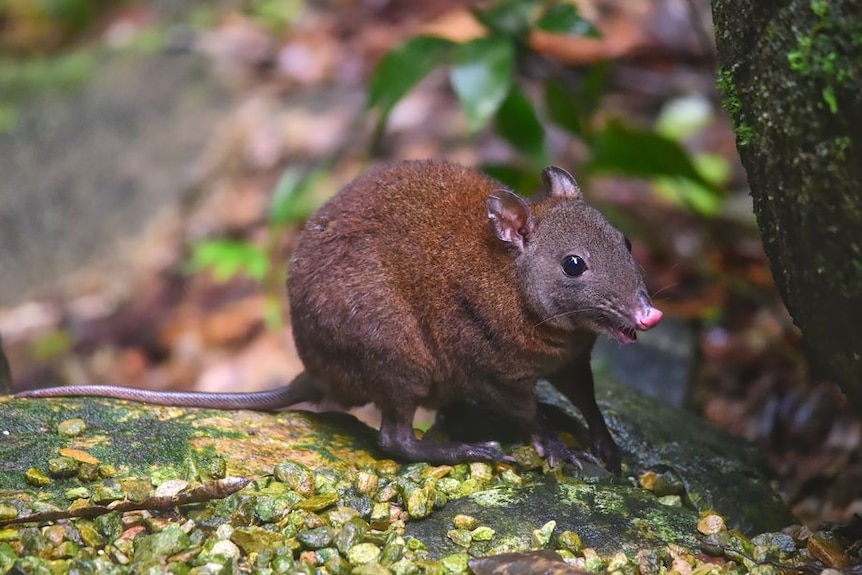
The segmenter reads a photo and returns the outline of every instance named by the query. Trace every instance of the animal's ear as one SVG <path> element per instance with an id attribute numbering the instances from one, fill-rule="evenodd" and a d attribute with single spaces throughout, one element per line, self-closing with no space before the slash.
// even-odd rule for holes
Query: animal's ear
<path id="1" fill-rule="evenodd" d="M 490 226 L 497 238 L 516 247 L 519 251 L 523 251 L 528 237 L 533 232 L 534 224 L 531 210 L 526 201 L 517 195 L 507 190 L 502 189 L 496 191 L 487 198 L 486 205 Z"/>
<path id="2" fill-rule="evenodd" d="M 545 190 L 550 196 L 568 199 L 574 199 L 578 200 L 583 199 L 581 189 L 572 175 L 564 169 L 554 166 L 549 166 L 542 171 L 541 175 Z"/>

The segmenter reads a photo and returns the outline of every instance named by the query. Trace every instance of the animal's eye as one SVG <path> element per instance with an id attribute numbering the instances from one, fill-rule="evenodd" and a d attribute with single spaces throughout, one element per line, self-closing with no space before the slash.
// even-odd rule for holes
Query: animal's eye
<path id="1" fill-rule="evenodd" d="M 624 237 L 625 246 L 628 251 L 631 252 L 632 248 L 632 245 L 630 241 L 627 237 Z"/>
<path id="2" fill-rule="evenodd" d="M 567 255 L 562 261 L 562 267 L 565 274 L 571 277 L 576 277 L 582 275 L 587 269 L 586 262 L 580 256 L 574 255 Z"/>

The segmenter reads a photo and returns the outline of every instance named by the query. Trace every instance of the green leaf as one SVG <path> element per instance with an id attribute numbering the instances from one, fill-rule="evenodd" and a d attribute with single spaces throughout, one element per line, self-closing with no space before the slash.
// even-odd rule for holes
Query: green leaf
<path id="1" fill-rule="evenodd" d="M 547 154 L 545 146 L 545 132 L 532 103 L 521 88 L 516 84 L 511 87 L 508 95 L 498 110 L 496 117 L 497 132 L 532 161 L 537 164 L 543 165 L 547 163 Z"/>
<path id="2" fill-rule="evenodd" d="M 51 360 L 71 351 L 73 344 L 73 339 L 70 333 L 64 329 L 55 329 L 36 339 L 32 344 L 32 353 L 38 359 L 44 361 Z"/>
<path id="3" fill-rule="evenodd" d="M 665 103 L 655 123 L 655 131 L 677 141 L 683 141 L 704 129 L 712 120 L 714 113 L 711 104 L 707 98 L 700 96 L 688 96 L 672 100 Z"/>
<path id="4" fill-rule="evenodd" d="M 447 39 L 431 36 L 418 36 L 412 38 L 396 49 L 388 53 L 380 62 L 370 82 L 367 107 L 371 108 L 380 107 L 384 116 L 388 115 L 394 105 L 424 78 L 438 66 L 447 62 L 450 52 L 455 44 Z"/>
<path id="5" fill-rule="evenodd" d="M 686 179 L 666 177 L 660 177 L 655 180 L 655 191 L 662 197 L 672 202 L 690 209 L 701 216 L 712 217 L 719 213 L 723 204 L 723 199 L 704 186 Z"/>
<path id="6" fill-rule="evenodd" d="M 578 105 L 584 117 L 589 117 L 596 111 L 606 90 L 607 79 L 611 70 L 611 65 L 609 61 L 605 61 L 590 66 L 583 77 L 577 96 Z"/>
<path id="7" fill-rule="evenodd" d="M 530 30 L 531 17 L 539 0 L 500 0 L 487 9 L 472 9 L 473 16 L 492 33 L 498 35 L 507 36 L 511 38 L 525 38 Z"/>
<path id="8" fill-rule="evenodd" d="M 193 246 L 191 258 L 189 263 L 193 272 L 208 269 L 212 272 L 217 281 L 224 282 L 240 274 L 244 274 L 258 281 L 263 279 L 269 271 L 270 267 L 269 257 L 263 249 L 244 241 L 220 239 L 198 243 Z"/>
<path id="9" fill-rule="evenodd" d="M 320 166 L 309 171 L 293 167 L 286 168 L 274 190 L 268 216 L 270 225 L 280 227 L 305 219 L 314 211 L 315 207 L 307 201 L 308 195 L 324 172 L 326 166 Z"/>
<path id="10" fill-rule="evenodd" d="M 676 141 L 658 134 L 628 127 L 617 121 L 611 121 L 598 136 L 593 147 L 594 157 L 586 167 L 593 172 L 608 172 L 643 178 L 667 177 L 681 177 L 701 185 L 714 194 L 722 194 L 715 185 L 704 178 L 694 165 L 686 152 Z"/>
<path id="11" fill-rule="evenodd" d="M 549 118 L 569 132 L 590 144 L 593 136 L 589 119 L 595 112 L 603 94 L 609 67 L 607 63 L 600 63 L 589 67 L 581 77 L 577 88 L 571 88 L 553 77 L 548 80 L 545 86 L 545 105 Z"/>
<path id="12" fill-rule="evenodd" d="M 660 177 L 655 181 L 655 189 L 662 196 L 681 205 L 688 207 L 700 215 L 709 217 L 717 215 L 721 210 L 724 204 L 725 197 L 702 185 L 683 178 Z M 723 156 L 715 154 L 699 154 L 694 157 L 693 161 L 699 172 L 709 181 L 717 185 L 725 184 L 730 177 L 731 169 L 728 161 Z"/>
<path id="13" fill-rule="evenodd" d="M 76 29 L 82 29 L 93 21 L 98 14 L 94 3 L 89 0 L 54 0 L 50 1 L 42 1 L 35 4 L 37 12 L 42 10 L 48 19 Z"/>
<path id="14" fill-rule="evenodd" d="M 830 85 L 824 88 L 822 92 L 823 99 L 827 104 L 831 113 L 836 115 L 838 112 L 838 106 L 837 99 L 833 87 Z"/>
<path id="15" fill-rule="evenodd" d="M 548 32 L 577 36 L 596 37 L 601 37 L 600 33 L 591 22 L 582 17 L 576 5 L 565 3 L 555 3 L 550 6 L 540 18 L 537 23 L 537 27 Z"/>
<path id="16" fill-rule="evenodd" d="M 470 41 L 459 46 L 455 53 L 455 63 L 450 76 L 452 84 L 467 118 L 470 131 L 475 132 L 482 128 L 497 111 L 511 89 L 513 69 L 515 62 L 515 50 L 513 42 L 508 38 L 492 36 Z"/>
<path id="17" fill-rule="evenodd" d="M 281 298 L 275 297 L 271 295 L 267 295 L 264 302 L 263 319 L 267 328 L 273 330 L 282 328 L 284 325 L 284 310 Z"/>
<path id="18" fill-rule="evenodd" d="M 545 106 L 547 113 L 551 120 L 572 134 L 579 137 L 584 137 L 584 128 L 582 124 L 582 118 L 576 97 L 560 83 L 552 78 L 545 83 Z"/>

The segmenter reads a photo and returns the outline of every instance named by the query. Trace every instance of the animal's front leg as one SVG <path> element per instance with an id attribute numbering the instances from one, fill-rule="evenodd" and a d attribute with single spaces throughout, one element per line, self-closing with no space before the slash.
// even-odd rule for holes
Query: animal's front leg
<path id="1" fill-rule="evenodd" d="M 620 450 L 612 437 L 607 427 L 603 416 L 596 402 L 593 377 L 590 362 L 590 352 L 585 352 L 574 360 L 552 375 L 548 379 L 556 388 L 570 399 L 575 406 L 580 410 L 588 425 L 590 438 L 590 446 L 592 453 L 604 462 L 608 469 L 618 473 L 621 469 L 621 461 Z"/>
<path id="2" fill-rule="evenodd" d="M 541 457 L 545 457 L 551 467 L 556 467 L 562 463 L 567 461 L 581 467 L 584 461 L 596 464 L 601 463 L 590 451 L 571 449 L 559 436 L 559 430 L 551 423 L 551 419 L 544 412 L 545 410 L 540 408 L 539 421 L 539 427 L 532 437 L 534 447 Z"/>
<path id="3" fill-rule="evenodd" d="M 550 419 L 539 404 L 536 396 L 534 383 L 517 386 L 507 387 L 504 393 L 497 393 L 488 405 L 517 425 L 524 437 L 530 437 L 535 448 L 539 455 L 547 459 L 548 463 L 551 467 L 556 467 L 567 461 L 580 466 L 582 461 L 598 462 L 595 457 L 588 452 L 574 450 L 567 446 L 560 438 Z M 501 402 L 502 397 L 507 399 Z"/>

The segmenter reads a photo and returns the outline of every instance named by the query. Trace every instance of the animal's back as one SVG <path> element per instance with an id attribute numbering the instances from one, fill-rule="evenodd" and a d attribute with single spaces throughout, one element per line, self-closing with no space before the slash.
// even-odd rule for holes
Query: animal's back
<path id="1" fill-rule="evenodd" d="M 307 224 L 299 239 L 289 270 L 288 288 L 294 336 L 307 371 L 325 387 L 330 398 L 348 405 L 373 401 L 381 406 L 398 399 L 391 395 L 403 392 L 421 398 L 422 403 L 433 405 L 435 390 L 416 387 L 453 378 L 461 354 L 475 355 L 475 350 L 466 350 L 474 336 L 451 318 L 465 306 L 488 307 L 480 299 L 492 298 L 511 305 L 517 297 L 513 266 L 500 247 L 494 243 L 488 225 L 485 201 L 501 184 L 475 170 L 441 161 L 414 161 L 388 165 L 358 178 L 333 197 Z M 411 375 L 396 386 L 407 389 L 395 390 L 379 383 L 398 370 Z"/>

